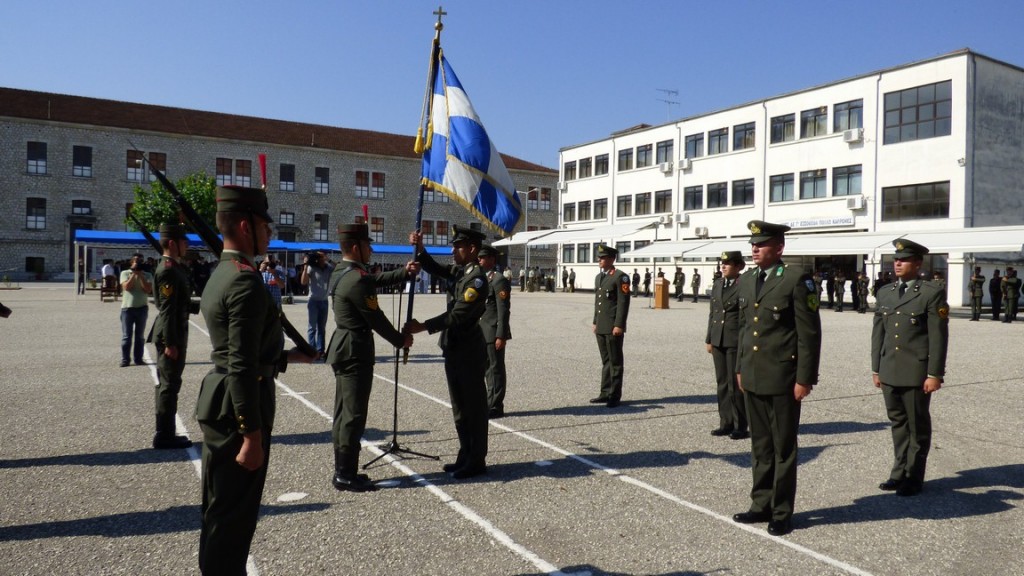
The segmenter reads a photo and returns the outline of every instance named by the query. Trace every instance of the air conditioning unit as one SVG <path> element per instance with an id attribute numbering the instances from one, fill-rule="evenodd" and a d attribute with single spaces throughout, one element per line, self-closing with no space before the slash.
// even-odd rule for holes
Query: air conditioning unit
<path id="1" fill-rule="evenodd" d="M 843 138 L 844 142 L 849 143 L 860 143 L 863 139 L 863 128 L 857 128 L 843 131 Z"/>
<path id="2" fill-rule="evenodd" d="M 557 184 L 557 190 L 561 192 L 565 192 L 567 190 L 567 186 L 565 182 L 560 180 Z"/>
<path id="3" fill-rule="evenodd" d="M 692 166 L 691 160 L 688 158 L 683 158 L 679 161 L 680 169 L 683 170 L 689 170 Z"/>
<path id="4" fill-rule="evenodd" d="M 667 174 L 672 174 L 673 166 L 672 162 L 664 162 L 659 165 L 659 169 L 662 173 Z"/>
<path id="5" fill-rule="evenodd" d="M 680 224 L 688 224 L 689 220 L 688 214 L 684 213 L 675 214 L 675 221 Z"/>
<path id="6" fill-rule="evenodd" d="M 709 231 L 707 227 L 695 227 L 694 232 L 697 237 L 704 238 L 709 235 Z"/>
<path id="7" fill-rule="evenodd" d="M 671 224 L 672 222 L 672 215 L 670 214 L 665 214 L 660 217 L 660 220 L 661 224 Z"/>
<path id="8" fill-rule="evenodd" d="M 846 208 L 852 210 L 859 210 L 864 208 L 864 197 L 859 195 L 853 197 L 847 198 Z"/>

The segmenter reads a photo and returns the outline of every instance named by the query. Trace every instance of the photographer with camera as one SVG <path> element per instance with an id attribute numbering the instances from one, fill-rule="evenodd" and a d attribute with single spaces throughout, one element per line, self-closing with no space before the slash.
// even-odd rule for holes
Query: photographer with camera
<path id="1" fill-rule="evenodd" d="M 304 256 L 300 284 L 308 287 L 309 295 L 307 306 L 308 314 L 308 342 L 320 352 L 320 357 L 325 359 L 325 346 L 326 340 L 325 333 L 328 316 L 328 296 L 327 292 L 329 279 L 334 268 L 334 264 L 323 252 L 311 251 Z"/>
<path id="2" fill-rule="evenodd" d="M 121 367 L 128 367 L 133 356 L 136 366 L 145 364 L 143 357 L 144 351 L 144 338 L 143 334 L 148 316 L 148 295 L 152 294 L 152 288 L 153 276 L 143 268 L 144 258 L 142 254 L 136 254 L 131 259 L 129 269 L 122 271 L 120 275 L 120 282 L 123 292 L 121 312 L 120 314 L 122 330 L 121 353 L 122 351 Z"/>

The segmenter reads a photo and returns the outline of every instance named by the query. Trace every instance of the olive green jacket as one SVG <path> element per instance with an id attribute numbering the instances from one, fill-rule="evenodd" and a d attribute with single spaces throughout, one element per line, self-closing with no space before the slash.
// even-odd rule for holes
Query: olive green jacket
<path id="1" fill-rule="evenodd" d="M 739 277 L 727 289 L 724 285 L 726 278 L 714 279 L 711 294 L 707 333 L 705 343 L 721 348 L 736 348 L 738 344 L 739 320 Z"/>
<path id="2" fill-rule="evenodd" d="M 375 358 L 375 345 L 373 331 L 377 332 L 396 348 L 403 347 L 404 337 L 387 318 L 379 306 L 377 298 L 377 287 L 398 284 L 406 279 L 405 268 L 375 275 L 369 272 L 363 264 L 346 260 L 334 269 L 328 287 L 328 294 L 333 308 L 336 326 L 327 348 L 327 363 L 332 364 L 355 358 L 374 364 Z"/>
<path id="3" fill-rule="evenodd" d="M 630 301 L 630 278 L 628 274 L 617 269 L 613 269 L 607 273 L 599 273 L 595 279 L 595 306 L 593 322 L 596 327 L 596 334 L 603 335 L 611 334 L 614 327 L 620 327 L 624 333 L 626 331 Z"/>
<path id="4" fill-rule="evenodd" d="M 169 256 L 163 256 L 156 269 L 154 299 L 159 312 L 147 340 L 159 346 L 172 346 L 183 350 L 187 348 L 188 336 L 188 318 L 191 307 L 191 283 L 184 267 Z"/>
<path id="5" fill-rule="evenodd" d="M 948 318 L 949 308 L 944 290 L 930 282 L 914 280 L 908 286 L 902 300 L 898 293 L 899 281 L 893 283 L 878 292 L 871 339 L 871 368 L 873 373 L 877 373 L 882 383 L 898 387 L 921 387 L 928 376 L 944 379 L 948 342 Z"/>
<path id="6" fill-rule="evenodd" d="M 471 263 L 464 266 L 444 266 L 439 264 L 425 250 L 416 256 L 425 271 L 449 282 L 447 298 L 447 311 L 423 322 L 430 334 L 440 332 L 439 345 L 446 355 L 464 345 L 476 345 L 483 346 L 483 335 L 479 322 L 484 312 L 489 291 L 488 283 L 482 268 L 476 263 Z"/>
<path id="7" fill-rule="evenodd" d="M 505 340 L 511 339 L 510 323 L 510 306 L 511 284 L 502 274 L 492 271 L 487 274 L 489 282 L 489 290 L 485 305 L 485 309 L 480 321 L 481 328 L 485 339 L 488 343 L 492 343 L 498 338 Z"/>

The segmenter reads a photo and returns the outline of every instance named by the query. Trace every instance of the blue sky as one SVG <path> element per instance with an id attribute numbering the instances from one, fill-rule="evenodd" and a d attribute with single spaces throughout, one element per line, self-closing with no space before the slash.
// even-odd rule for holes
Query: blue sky
<path id="1" fill-rule="evenodd" d="M 967 47 L 997 59 L 1024 67 L 1024 2 L 1018 0 L 833 2 L 829 0 L 684 2 L 611 0 L 449 0 L 442 3 L 447 14 L 441 44 L 499 151 L 555 168 L 560 147 L 601 139 L 618 130 L 641 123 L 656 124 L 919 60 Z M 174 0 L 167 2 L 3 0 L 0 39 L 0 86 L 198 109 L 413 135 L 418 121 L 438 0 L 291 0 Z"/>

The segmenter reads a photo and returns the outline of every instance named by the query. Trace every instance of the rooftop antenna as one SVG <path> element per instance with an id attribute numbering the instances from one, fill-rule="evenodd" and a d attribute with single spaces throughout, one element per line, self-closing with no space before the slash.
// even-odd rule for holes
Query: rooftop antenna
<path id="1" fill-rule="evenodd" d="M 659 92 L 663 93 L 666 98 L 658 98 L 657 100 L 666 103 L 666 121 L 671 121 L 671 105 L 680 105 L 680 101 L 671 100 L 667 97 L 673 96 L 678 97 L 680 91 L 672 89 L 655 89 Z"/>

